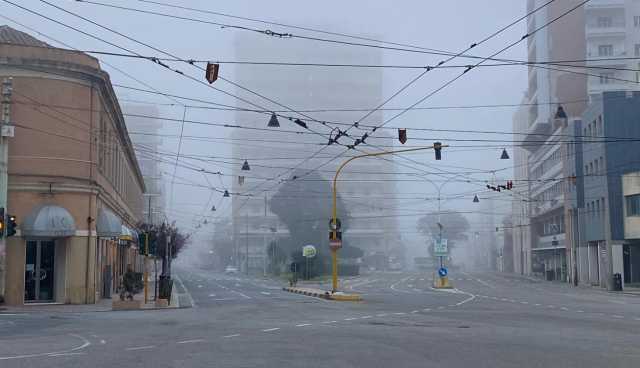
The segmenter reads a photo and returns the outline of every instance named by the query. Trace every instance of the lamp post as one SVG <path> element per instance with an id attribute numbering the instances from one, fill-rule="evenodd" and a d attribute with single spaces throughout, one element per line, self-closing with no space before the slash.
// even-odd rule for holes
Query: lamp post
<path id="1" fill-rule="evenodd" d="M 438 141 L 431 146 L 400 150 L 392 151 L 385 151 L 374 153 L 367 153 L 351 157 L 339 166 L 334 176 L 333 182 L 332 205 L 332 224 L 337 226 L 332 226 L 331 233 L 332 239 L 337 240 L 337 234 L 338 230 L 337 223 L 337 180 L 341 172 L 347 164 L 357 159 L 368 157 L 376 157 L 393 154 L 435 149 L 436 155 L 436 160 L 440 159 L 440 152 L 441 148 L 448 147 L 448 145 L 443 145 Z M 331 248 L 332 268 L 332 292 L 334 293 L 338 290 L 337 267 L 338 258 L 337 257 L 337 248 Z"/>

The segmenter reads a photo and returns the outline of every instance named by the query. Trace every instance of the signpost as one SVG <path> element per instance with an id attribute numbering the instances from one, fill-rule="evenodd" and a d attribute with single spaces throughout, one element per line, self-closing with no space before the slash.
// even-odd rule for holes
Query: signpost
<path id="1" fill-rule="evenodd" d="M 447 239 L 443 238 L 444 239 L 435 239 L 434 242 L 434 256 L 441 257 L 446 257 L 448 254 L 448 243 Z"/>
<path id="2" fill-rule="evenodd" d="M 306 265 L 306 270 L 305 268 L 306 273 L 306 277 L 307 281 L 310 277 L 309 266 L 309 259 L 315 257 L 317 253 L 316 248 L 315 246 L 311 245 L 305 245 L 302 249 L 303 257 L 305 257 Z"/>

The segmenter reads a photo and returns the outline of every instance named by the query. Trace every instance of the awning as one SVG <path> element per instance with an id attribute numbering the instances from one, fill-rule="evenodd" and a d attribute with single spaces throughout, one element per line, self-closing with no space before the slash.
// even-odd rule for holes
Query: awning
<path id="1" fill-rule="evenodd" d="M 120 219 L 111 211 L 105 208 L 100 208 L 97 215 L 96 226 L 97 236 L 102 237 L 118 237 L 121 235 L 122 223 Z"/>
<path id="2" fill-rule="evenodd" d="M 61 237 L 67 237 L 75 235 L 76 228 L 74 219 L 70 213 L 65 208 L 55 205 L 40 205 L 33 209 L 24 219 L 21 225 L 21 235 L 24 237 L 48 237 L 52 238 Z"/>
<path id="3" fill-rule="evenodd" d="M 130 228 L 125 225 L 121 225 L 121 227 L 120 240 L 131 241 L 133 241 L 133 233 Z"/>

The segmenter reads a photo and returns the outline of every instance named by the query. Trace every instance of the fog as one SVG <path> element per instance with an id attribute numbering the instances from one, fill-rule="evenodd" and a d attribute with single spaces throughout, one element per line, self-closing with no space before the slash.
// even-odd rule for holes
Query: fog
<path id="1" fill-rule="evenodd" d="M 271 101 L 297 109 L 326 109 L 347 108 L 364 110 L 341 114 L 337 120 L 320 113 L 307 113 L 317 119 L 356 121 L 376 104 L 361 104 L 357 97 L 362 91 L 352 90 L 353 100 L 343 99 L 339 106 L 318 105 L 312 97 L 303 102 L 292 100 L 287 78 L 272 88 L 245 78 L 249 74 L 283 72 L 282 68 L 291 68 L 291 73 L 322 67 L 329 81 L 339 86 L 342 74 L 359 72 L 347 68 L 273 65 L 265 66 L 231 64 L 224 61 L 341 63 L 329 51 L 326 56 L 315 54 L 315 48 L 335 48 L 335 53 L 348 52 L 358 61 L 358 52 L 371 52 L 371 47 L 322 42 L 315 40 L 272 36 L 248 30 L 139 13 L 92 4 L 66 1 L 53 3 L 139 41 L 185 59 L 220 61 L 220 79 L 212 85 L 216 90 L 196 81 L 204 81 L 204 73 L 186 63 L 165 62 L 173 71 L 147 60 L 95 54 L 111 78 L 121 103 L 154 104 L 160 117 L 176 120 L 156 121 L 162 125 L 160 152 L 165 221 L 173 222 L 192 235 L 190 247 L 180 258 L 186 262 L 206 261 L 215 235 L 213 224 L 218 220 L 232 217 L 231 199 L 210 188 L 232 191 L 240 164 L 232 148 L 244 142 L 229 140 L 234 128 L 179 122 L 183 120 L 267 127 L 268 115 L 254 114 L 253 121 L 237 121 L 236 111 L 186 108 L 180 104 L 207 106 L 207 102 L 247 108 L 255 108 L 220 91 L 236 94 L 239 89 L 228 81 L 247 81 L 242 86 L 268 97 L 270 101 L 252 94 L 241 93 L 250 101 L 272 111 L 284 109 Z M 469 234 L 494 232 L 493 226 L 510 213 L 511 201 L 497 201 L 488 208 L 489 196 L 484 184 L 504 181 L 511 178 L 510 160 L 500 160 L 501 143 L 484 143 L 490 147 L 473 148 L 483 143 L 466 141 L 477 139 L 509 141 L 512 137 L 507 134 L 477 134 L 469 130 L 510 132 L 515 107 L 476 107 L 484 105 L 510 105 L 519 104 L 526 88 L 526 66 L 476 67 L 451 83 L 465 68 L 439 68 L 430 71 L 387 103 L 383 108 L 398 109 L 410 106 L 427 95 L 434 93 L 416 107 L 425 108 L 408 111 L 386 125 L 393 128 L 407 128 L 408 146 L 426 146 L 438 141 L 450 146 L 443 149 L 441 161 L 435 161 L 432 150 L 404 155 L 413 162 L 394 156 L 396 173 L 394 187 L 396 226 L 409 258 L 428 255 L 426 237 L 417 230 L 417 222 L 422 215 L 436 212 L 439 204 L 443 212 L 462 211 L 469 222 Z M 525 15 L 525 2 L 512 0 L 386 1 L 255 1 L 241 0 L 221 2 L 187 0 L 172 4 L 292 25 L 457 53 Z M 449 57 L 394 49 L 424 50 L 203 13 L 164 7 L 145 2 L 104 0 L 104 3 L 119 5 L 259 30 L 388 47 L 375 49 L 380 58 L 378 63 L 389 66 L 433 66 Z M 6 19 L 0 21 L 59 47 L 55 39 L 83 51 L 128 52 L 5 3 L 0 5 L 0 14 L 34 29 L 38 34 Z M 23 6 L 127 49 L 143 55 L 162 57 L 161 53 L 37 1 L 27 1 Z M 387 67 L 376 69 L 381 75 L 380 102 L 391 97 L 425 70 Z M 487 56 L 520 39 L 527 27 L 524 20 L 470 51 L 473 55 Z M 274 143 L 253 151 L 266 157 L 291 155 L 291 159 L 274 161 L 279 167 L 294 167 L 319 147 L 287 151 L 287 145 Z M 274 44 L 273 51 L 266 47 L 252 60 L 238 60 L 237 39 Z M 472 235 L 453 252 L 460 262 L 471 265 L 477 255 L 472 252 L 476 239 Z M 526 42 L 522 42 L 498 56 L 507 59 L 526 60 Z M 120 87 L 127 86 L 198 99 L 204 102 L 187 101 Z M 444 65 L 465 66 L 478 60 L 457 57 Z M 382 122 L 392 118 L 399 110 L 384 110 L 379 117 Z M 281 129 L 299 130 L 292 122 L 280 118 Z M 385 130 L 397 148 L 401 148 L 395 130 Z M 325 137 L 309 136 L 304 142 L 326 143 Z M 194 161 L 184 156 L 216 157 L 210 161 Z M 296 135 L 272 133 L 286 140 L 298 139 Z M 244 137 L 265 138 L 264 133 L 257 131 Z M 328 134 L 329 130 L 316 124 L 310 127 Z M 379 124 L 373 116 L 362 123 Z M 374 147 L 360 146 L 369 152 L 377 151 Z M 471 202 L 477 193 L 481 203 Z M 380 140 L 370 140 L 371 144 L 383 144 Z M 198 172 L 193 167 L 205 168 L 206 172 Z M 429 128 L 433 131 L 419 131 L 415 128 Z M 510 154 L 509 142 L 504 144 Z"/>

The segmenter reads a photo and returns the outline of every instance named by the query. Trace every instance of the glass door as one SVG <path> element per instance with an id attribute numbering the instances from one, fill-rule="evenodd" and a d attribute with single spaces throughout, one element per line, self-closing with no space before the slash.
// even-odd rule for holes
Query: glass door
<path id="1" fill-rule="evenodd" d="M 26 252 L 25 277 L 25 302 L 50 302 L 54 300 L 54 274 L 55 252 L 55 241 L 27 241 Z"/>

